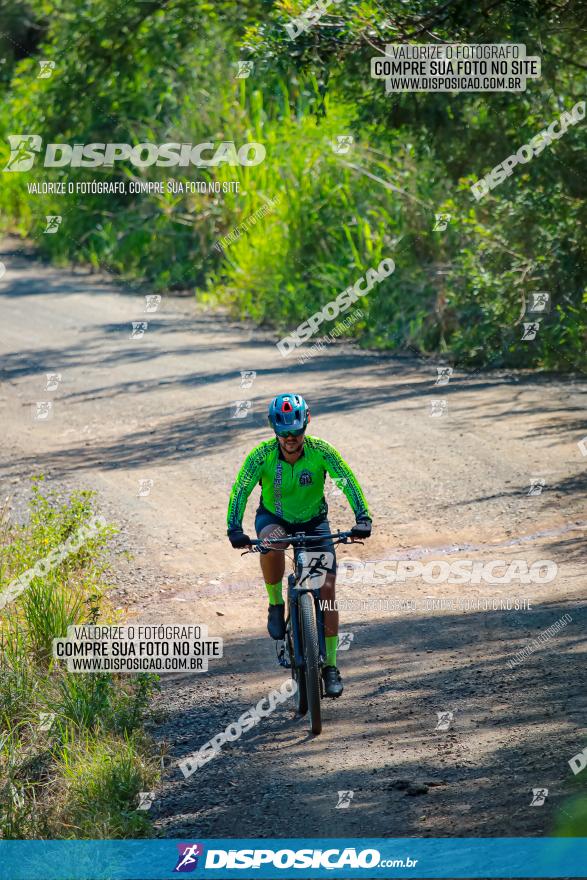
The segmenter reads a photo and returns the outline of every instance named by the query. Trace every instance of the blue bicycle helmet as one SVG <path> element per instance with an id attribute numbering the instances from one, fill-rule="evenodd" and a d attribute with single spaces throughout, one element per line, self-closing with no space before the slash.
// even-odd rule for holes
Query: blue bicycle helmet
<path id="1" fill-rule="evenodd" d="M 270 424 L 277 435 L 282 435 L 290 433 L 301 434 L 307 426 L 309 418 L 309 409 L 304 399 L 300 394 L 287 393 L 276 396 L 269 405 L 268 418 Z"/>

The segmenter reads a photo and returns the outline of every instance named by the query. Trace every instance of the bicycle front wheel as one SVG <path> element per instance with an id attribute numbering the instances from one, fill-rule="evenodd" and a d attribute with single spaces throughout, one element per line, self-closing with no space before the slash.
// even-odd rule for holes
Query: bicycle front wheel
<path id="1" fill-rule="evenodd" d="M 311 729 L 314 734 L 320 734 L 322 729 L 320 693 L 320 672 L 319 645 L 313 598 L 308 592 L 301 596 L 299 601 L 300 627 L 302 637 L 305 668 L 306 698 L 311 720 Z"/>
<path id="2" fill-rule="evenodd" d="M 306 714 L 308 710 L 305 674 L 304 669 L 296 666 L 295 657 L 295 653 L 290 630 L 288 626 L 286 637 L 288 641 L 288 648 L 291 666 L 291 675 L 297 686 L 296 695 L 296 711 L 298 715 L 302 716 Z"/>

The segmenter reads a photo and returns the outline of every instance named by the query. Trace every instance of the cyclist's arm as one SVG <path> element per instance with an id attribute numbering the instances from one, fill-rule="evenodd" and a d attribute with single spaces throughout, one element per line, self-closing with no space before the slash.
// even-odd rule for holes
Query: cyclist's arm
<path id="1" fill-rule="evenodd" d="M 366 499 L 358 481 L 350 467 L 335 448 L 325 441 L 321 440 L 319 442 L 325 468 L 332 479 L 341 479 L 341 487 L 357 519 L 371 518 Z"/>
<path id="2" fill-rule="evenodd" d="M 253 489 L 260 479 L 266 456 L 265 444 L 261 444 L 248 454 L 234 482 L 230 496 L 227 515 L 227 532 L 242 529 L 242 522 L 248 499 Z"/>

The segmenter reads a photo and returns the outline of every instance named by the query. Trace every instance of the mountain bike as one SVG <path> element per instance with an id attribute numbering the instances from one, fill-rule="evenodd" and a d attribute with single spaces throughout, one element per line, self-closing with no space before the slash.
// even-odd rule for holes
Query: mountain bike
<path id="1" fill-rule="evenodd" d="M 311 730 L 316 735 L 322 731 L 321 707 L 320 702 L 324 695 L 321 671 L 325 664 L 326 652 L 324 621 L 324 613 L 319 601 L 320 589 L 324 582 L 332 559 L 328 560 L 329 552 L 311 548 L 312 543 L 320 545 L 330 539 L 334 545 L 350 543 L 351 531 L 319 535 L 307 535 L 301 532 L 292 536 L 251 540 L 251 550 L 246 550 L 242 555 L 269 547 L 273 544 L 289 544 L 294 548 L 293 571 L 288 577 L 285 642 L 277 643 L 278 661 L 282 667 L 291 669 L 291 674 L 297 685 L 296 696 L 296 708 L 299 715 L 306 715 L 309 709 Z M 353 543 L 363 543 L 355 538 Z"/>

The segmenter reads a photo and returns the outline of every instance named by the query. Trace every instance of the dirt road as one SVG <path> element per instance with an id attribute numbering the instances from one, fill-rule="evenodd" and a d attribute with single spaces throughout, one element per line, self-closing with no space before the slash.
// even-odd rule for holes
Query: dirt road
<path id="1" fill-rule="evenodd" d="M 547 834 L 574 778 L 567 761 L 584 747 L 586 711 L 584 490 L 587 460 L 577 445 L 584 433 L 586 379 L 506 373 L 467 375 L 455 371 L 448 386 L 437 388 L 435 364 L 333 347 L 299 367 L 296 356 L 283 360 L 271 336 L 195 307 L 191 299 L 164 297 L 156 312 L 146 313 L 144 296 L 125 294 L 94 276 L 54 269 L 26 256 L 10 254 L 15 242 L 5 242 L 0 257 L 8 269 L 0 281 L 2 381 L 0 396 L 3 494 L 24 495 L 28 476 L 43 471 L 56 486 L 97 489 L 106 512 L 122 529 L 114 559 L 114 602 L 137 621 L 207 623 L 211 634 L 224 638 L 224 657 L 205 674 L 166 677 L 158 706 L 167 713 L 153 733 L 169 750 L 164 782 L 151 811 L 160 835 L 186 838 L 245 836 L 519 836 Z M 421 579 L 343 582 L 338 596 L 372 603 L 342 613 L 342 631 L 354 634 L 349 651 L 339 653 L 346 688 L 342 700 L 324 705 L 324 733 L 312 739 L 305 720 L 294 719 L 291 700 L 187 780 L 176 761 L 195 750 L 286 679 L 265 630 L 266 600 L 256 559 L 232 551 L 224 535 L 228 488 L 247 450 L 266 436 L 265 411 L 269 397 L 290 387 L 304 394 L 313 408 L 312 432 L 336 444 L 359 476 L 374 514 L 375 535 L 364 547 L 340 552 L 366 562 L 398 559 L 423 561 L 552 560 L 559 568 L 555 580 L 544 584 L 429 584 Z M 521 596 L 532 604 L 530 610 L 464 610 L 455 602 Z M 512 670 L 506 660 L 565 615 L 572 620 Z M 332 525 L 349 527 L 349 511 L 329 487 Z M 378 608 L 380 599 L 414 600 L 415 610 Z M 530 806 L 533 788 L 549 789 L 543 806 Z M 238 400 L 252 401 L 245 418 L 232 417 Z M 257 371 L 252 388 L 241 388 L 241 371 Z M 445 414 L 431 417 L 432 401 L 447 402 Z M 131 337 L 132 322 L 149 322 L 142 336 Z M 337 808 L 339 791 L 351 791 L 350 806 Z M 62 375 L 56 389 L 47 391 L 47 373 Z M 253 499 L 244 521 L 252 529 Z M 453 713 L 439 725 L 438 712 Z"/>

